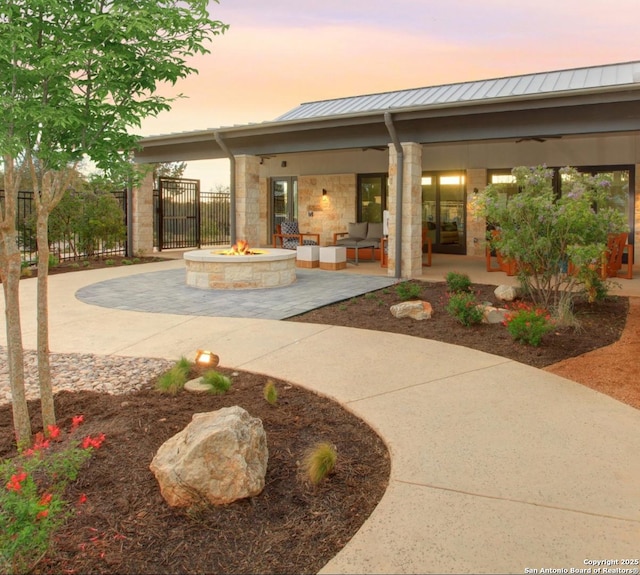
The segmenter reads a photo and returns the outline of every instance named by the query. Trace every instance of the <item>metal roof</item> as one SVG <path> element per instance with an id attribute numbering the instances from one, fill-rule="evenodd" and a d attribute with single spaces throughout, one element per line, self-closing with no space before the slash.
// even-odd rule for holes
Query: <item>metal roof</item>
<path id="1" fill-rule="evenodd" d="M 546 94 L 555 95 L 580 91 L 602 89 L 640 84 L 640 61 L 530 74 L 501 78 L 403 90 L 304 103 L 277 118 L 275 122 L 308 119 L 380 111 L 387 111 L 470 102 L 476 102 L 509 98 L 540 96 Z"/>

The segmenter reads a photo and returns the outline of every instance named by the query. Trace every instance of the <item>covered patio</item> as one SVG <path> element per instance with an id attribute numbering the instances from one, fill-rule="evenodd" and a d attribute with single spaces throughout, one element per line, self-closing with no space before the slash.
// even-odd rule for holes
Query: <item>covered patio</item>
<path id="1" fill-rule="evenodd" d="M 278 222 L 288 219 L 297 220 L 301 231 L 319 235 L 321 245 L 330 245 L 334 234 L 345 231 L 349 222 L 380 221 L 384 210 L 389 212 L 387 275 L 397 278 L 417 278 L 437 272 L 422 267 L 425 228 L 434 237 L 434 263 L 443 255 L 455 254 L 456 268 L 465 257 L 483 258 L 485 248 L 486 222 L 473 214 L 473 197 L 489 183 L 508 178 L 511 168 L 520 165 L 574 166 L 590 173 L 611 173 L 618 183 L 616 191 L 630 228 L 629 244 L 635 244 L 640 235 L 640 183 L 636 176 L 640 162 L 640 61 L 542 73 L 306 103 L 269 122 L 144 138 L 135 160 L 141 163 L 229 158 L 231 170 L 231 239 L 247 239 L 251 245 L 270 245 Z M 134 196 L 134 218 L 138 227 L 134 240 L 134 252 L 150 251 L 153 245 L 152 214 L 149 209 L 153 183 L 149 178 Z"/>

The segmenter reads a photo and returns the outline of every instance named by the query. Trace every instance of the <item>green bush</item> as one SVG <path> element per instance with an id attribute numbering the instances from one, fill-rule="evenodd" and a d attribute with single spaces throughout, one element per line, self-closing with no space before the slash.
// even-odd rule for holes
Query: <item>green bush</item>
<path id="1" fill-rule="evenodd" d="M 231 388 L 231 380 L 226 376 L 214 370 L 206 372 L 202 377 L 202 382 L 210 388 L 209 392 L 213 394 L 223 394 Z"/>
<path id="2" fill-rule="evenodd" d="M 483 318 L 483 310 L 477 304 L 474 294 L 469 292 L 453 293 L 448 295 L 448 300 L 446 306 L 446 310 L 450 315 L 454 317 L 465 327 L 481 323 Z"/>
<path id="3" fill-rule="evenodd" d="M 191 369 L 191 363 L 183 356 L 179 361 L 166 372 L 159 377 L 156 384 L 156 389 L 161 392 L 175 395 L 184 388 L 184 386 L 188 379 L 189 373 Z"/>
<path id="4" fill-rule="evenodd" d="M 404 301 L 412 299 L 416 299 L 420 297 L 422 291 L 422 287 L 418 284 L 410 282 L 402 282 L 396 286 L 396 292 L 400 299 Z"/>
<path id="5" fill-rule="evenodd" d="M 315 485 L 320 483 L 334 471 L 337 459 L 337 452 L 334 446 L 326 442 L 323 442 L 318 444 L 307 453 L 303 461 L 303 470 L 308 479 Z"/>
<path id="6" fill-rule="evenodd" d="M 590 290 L 589 296 L 596 296 L 603 291 L 598 285 L 598 269 L 606 249 L 608 235 L 629 231 L 625 216 L 616 206 L 611 196 L 612 181 L 610 176 L 602 174 L 594 175 L 582 174 L 571 168 L 563 168 L 560 172 L 562 195 L 557 197 L 553 179 L 553 171 L 543 167 L 531 168 L 519 167 L 512 170 L 520 192 L 509 197 L 507 202 L 501 185 L 490 185 L 477 197 L 474 212 L 487 218 L 487 222 L 500 232 L 491 241 L 491 246 L 499 250 L 503 256 L 517 263 L 520 281 L 524 290 L 538 307 L 550 310 L 563 324 L 572 322 L 572 302 L 577 295 Z"/>
<path id="7" fill-rule="evenodd" d="M 66 487 L 77 478 L 83 465 L 90 458 L 93 451 L 101 446 L 105 439 L 104 433 L 94 437 L 86 436 L 81 440 L 74 437 L 76 428 L 82 421 L 82 416 L 74 416 L 68 438 L 63 436 L 62 430 L 53 424 L 47 427 L 46 434 L 39 432 L 32 447 L 21 452 L 18 456 L 0 462 L 0 573 L 30 573 L 48 550 L 54 535 L 72 514 L 72 505 L 64 499 Z"/>
<path id="8" fill-rule="evenodd" d="M 554 329 L 554 325 L 548 312 L 525 303 L 520 303 L 514 311 L 508 314 L 505 323 L 508 331 L 514 340 L 523 343 L 534 346 L 539 346 L 544 335 Z"/>
<path id="9" fill-rule="evenodd" d="M 264 387 L 263 394 L 265 400 L 271 405 L 276 405 L 278 398 L 278 392 L 276 386 L 272 380 L 268 380 Z"/>
<path id="10" fill-rule="evenodd" d="M 471 292 L 471 288 L 472 284 L 470 279 L 468 275 L 463 273 L 453 272 L 454 271 L 447 273 L 446 278 L 447 288 L 450 293 Z"/>

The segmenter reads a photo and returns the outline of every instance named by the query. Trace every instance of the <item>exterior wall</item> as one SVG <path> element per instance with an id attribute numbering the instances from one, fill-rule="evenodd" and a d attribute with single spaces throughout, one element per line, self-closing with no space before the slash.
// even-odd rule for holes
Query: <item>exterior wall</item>
<path id="1" fill-rule="evenodd" d="M 414 143 L 402 143 L 404 159 L 403 174 L 402 221 L 401 276 L 405 278 L 418 277 L 422 275 L 422 232 L 421 209 L 422 145 Z M 397 230 L 396 226 L 397 204 L 396 184 L 398 175 L 397 155 L 393 146 L 390 144 L 389 165 L 389 201 L 388 206 L 390 214 L 389 228 L 388 275 L 393 276 L 397 275 L 396 264 L 396 246 Z"/>
<path id="2" fill-rule="evenodd" d="M 469 169 L 466 174 L 467 190 L 467 203 L 466 210 L 467 218 L 466 222 L 467 224 L 466 251 L 467 255 L 478 256 L 485 255 L 486 218 L 479 217 L 474 214 L 473 203 L 475 196 L 474 190 L 482 191 L 486 187 L 487 179 L 487 169 Z"/>
<path id="3" fill-rule="evenodd" d="M 241 155 L 236 157 L 236 239 L 242 239 L 248 241 L 249 245 L 260 245 L 261 241 L 260 230 L 260 180 L 259 176 L 260 160 L 257 156 Z"/>
<path id="4" fill-rule="evenodd" d="M 320 245 L 329 245 L 333 243 L 333 233 L 347 231 L 347 223 L 356 221 L 357 178 L 356 174 L 335 174 L 333 175 L 324 175 L 302 176 L 298 177 L 298 218 L 300 230 L 304 232 L 320 234 Z M 328 193 L 323 197 L 323 189 Z"/>
<path id="5" fill-rule="evenodd" d="M 154 218 L 153 205 L 153 193 L 154 183 L 152 170 L 149 170 L 142 181 L 139 187 L 133 189 L 132 194 L 132 207 L 131 211 L 132 217 L 133 238 L 132 243 L 134 254 L 139 256 L 150 255 L 153 251 L 153 222 Z"/>
<path id="6" fill-rule="evenodd" d="M 634 246 L 634 264 L 639 261 L 639 257 L 636 252 L 640 249 L 640 163 L 635 164 L 635 208 L 634 219 L 635 223 Z"/>

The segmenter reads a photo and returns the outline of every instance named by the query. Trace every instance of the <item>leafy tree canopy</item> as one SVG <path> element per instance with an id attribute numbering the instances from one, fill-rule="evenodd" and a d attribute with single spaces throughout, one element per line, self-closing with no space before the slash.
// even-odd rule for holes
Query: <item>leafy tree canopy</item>
<path id="1" fill-rule="evenodd" d="M 14 158 L 30 154 L 40 171 L 60 170 L 79 161 L 86 155 L 102 170 L 109 171 L 127 158 L 139 139 L 132 131 L 139 127 L 142 119 L 169 109 L 172 99 L 156 95 L 155 91 L 160 83 L 173 83 L 197 71 L 188 65 L 188 57 L 209 52 L 206 45 L 212 36 L 226 31 L 225 25 L 208 17 L 207 0 L 14 0 L 0 6 L 0 109 L 3 121 L 0 127 L 0 150 Z"/>

